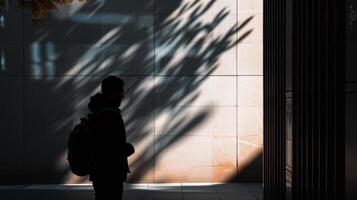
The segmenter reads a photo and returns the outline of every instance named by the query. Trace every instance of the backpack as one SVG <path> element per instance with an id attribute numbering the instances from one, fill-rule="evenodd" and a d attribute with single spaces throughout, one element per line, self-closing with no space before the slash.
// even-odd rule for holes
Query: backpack
<path id="1" fill-rule="evenodd" d="M 90 119 L 88 118 L 81 118 L 81 122 L 75 126 L 69 135 L 68 146 L 67 160 L 68 160 L 70 168 L 73 173 L 78 176 L 84 176 L 89 175 L 91 168 L 91 149 L 89 143 L 89 125 Z"/>

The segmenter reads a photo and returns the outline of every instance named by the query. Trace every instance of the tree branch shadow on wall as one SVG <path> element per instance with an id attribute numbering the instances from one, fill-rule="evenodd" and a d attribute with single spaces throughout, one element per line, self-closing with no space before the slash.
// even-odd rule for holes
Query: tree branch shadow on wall
<path id="1" fill-rule="evenodd" d="M 136 160 L 132 163 L 133 173 L 130 177 L 131 182 L 142 180 L 154 166 L 155 160 L 167 149 L 199 126 L 214 112 L 211 106 L 204 106 L 198 112 L 191 114 L 182 108 L 190 105 L 200 97 L 199 87 L 218 69 L 220 56 L 246 38 L 254 30 L 248 30 L 238 36 L 238 32 L 242 31 L 253 17 L 248 18 L 239 24 L 232 24 L 224 33 L 216 31 L 227 18 L 229 12 L 227 8 L 211 11 L 217 0 L 188 2 L 183 5 L 182 0 L 150 0 L 140 1 L 136 0 L 114 1 L 94 0 L 68 11 L 68 16 L 51 16 L 46 20 L 32 27 L 26 22 L 23 30 L 31 30 L 31 36 L 24 36 L 25 46 L 24 85 L 24 123 L 23 144 L 21 156 L 21 174 L 9 174 L 3 178 L 1 182 L 32 183 L 55 183 L 68 181 L 69 168 L 65 161 L 68 134 L 72 128 L 88 111 L 86 107 L 90 96 L 97 92 L 100 81 L 105 75 L 114 74 L 124 78 L 126 85 L 126 99 L 122 107 L 127 129 L 128 141 L 138 143 L 145 138 L 149 138 L 147 144 L 142 147 Z M 168 114 L 169 119 L 159 133 L 151 134 L 154 127 L 153 119 Z M 80 182 L 86 179 L 79 179 L 74 182 Z M 207 16 L 213 17 L 208 21 Z M 11 55 L 6 55 L 11 59 Z"/>

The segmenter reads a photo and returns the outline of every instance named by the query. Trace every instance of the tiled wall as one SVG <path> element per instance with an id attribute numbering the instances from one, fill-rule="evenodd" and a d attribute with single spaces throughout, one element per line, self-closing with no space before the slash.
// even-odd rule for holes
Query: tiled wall
<path id="1" fill-rule="evenodd" d="M 109 74 L 119 75 L 126 81 L 126 98 L 122 106 L 124 119 L 126 123 L 128 139 L 136 148 L 136 154 L 130 158 L 132 172 L 130 181 L 159 182 L 196 182 L 233 180 L 238 181 L 256 181 L 261 179 L 262 123 L 263 102 L 262 49 L 262 0 L 221 0 L 215 1 L 171 0 L 150 0 L 110 1 L 99 0 L 63 7 L 45 20 L 31 25 L 30 13 L 18 11 L 11 3 L 4 15 L 0 34 L 2 63 L 0 69 L 0 90 L 5 98 L 1 98 L 0 128 L 2 137 L 0 141 L 0 159 L 6 161 L 7 165 L 0 165 L 1 183 L 18 182 L 42 183 L 47 182 L 63 182 L 70 183 L 86 181 L 70 174 L 65 158 L 68 132 L 88 111 L 86 107 L 89 97 L 99 91 L 100 81 Z"/>

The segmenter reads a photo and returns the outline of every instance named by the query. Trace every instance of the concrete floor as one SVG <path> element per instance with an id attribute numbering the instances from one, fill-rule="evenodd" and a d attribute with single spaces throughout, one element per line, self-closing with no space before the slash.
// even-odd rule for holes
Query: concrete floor
<path id="1" fill-rule="evenodd" d="M 261 183 L 251 183 L 247 184 L 235 183 L 172 183 L 168 184 L 126 184 L 124 192 L 124 200 L 196 200 L 200 199 L 209 200 L 255 200 L 262 199 L 262 190 Z M 94 194 L 93 189 L 91 185 L 19 185 L 15 186 L 0 186 L 0 199 L 3 200 L 93 200 Z"/>

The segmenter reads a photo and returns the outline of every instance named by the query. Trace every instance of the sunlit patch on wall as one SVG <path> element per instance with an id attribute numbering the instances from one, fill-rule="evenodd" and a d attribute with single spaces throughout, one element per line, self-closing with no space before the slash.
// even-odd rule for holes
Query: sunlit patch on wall
<path id="1" fill-rule="evenodd" d="M 46 45 L 46 69 L 47 73 L 51 75 L 55 74 L 55 66 L 54 62 L 56 58 L 55 51 L 55 45 L 51 42 L 47 42 Z M 46 76 L 47 80 L 52 80 L 53 78 L 53 76 Z"/>
<path id="2" fill-rule="evenodd" d="M 50 80 L 54 79 L 52 75 L 55 75 L 55 67 L 56 55 L 56 51 L 54 43 L 50 42 L 45 43 L 45 44 L 46 45 L 41 45 L 41 43 L 36 42 L 31 45 L 31 74 L 36 76 L 32 77 L 37 80 L 41 78 L 37 76 L 47 75 L 45 80 Z M 44 46 L 44 51 L 42 51 L 42 46 Z"/>
<path id="3" fill-rule="evenodd" d="M 5 54 L 4 49 L 1 49 L 1 59 L 0 57 L 1 60 L 0 61 L 1 71 L 6 71 L 5 60 Z"/>
<path id="4" fill-rule="evenodd" d="M 0 17 L 0 27 L 4 28 L 3 27 L 5 26 L 5 22 L 4 17 L 2 14 Z"/>
<path id="5" fill-rule="evenodd" d="M 41 66 L 40 44 L 35 42 L 31 45 L 31 49 L 30 51 L 32 55 L 31 65 L 32 67 L 32 74 L 35 75 L 42 75 Z M 34 78 L 37 80 L 41 79 L 40 78 L 35 76 Z"/>

